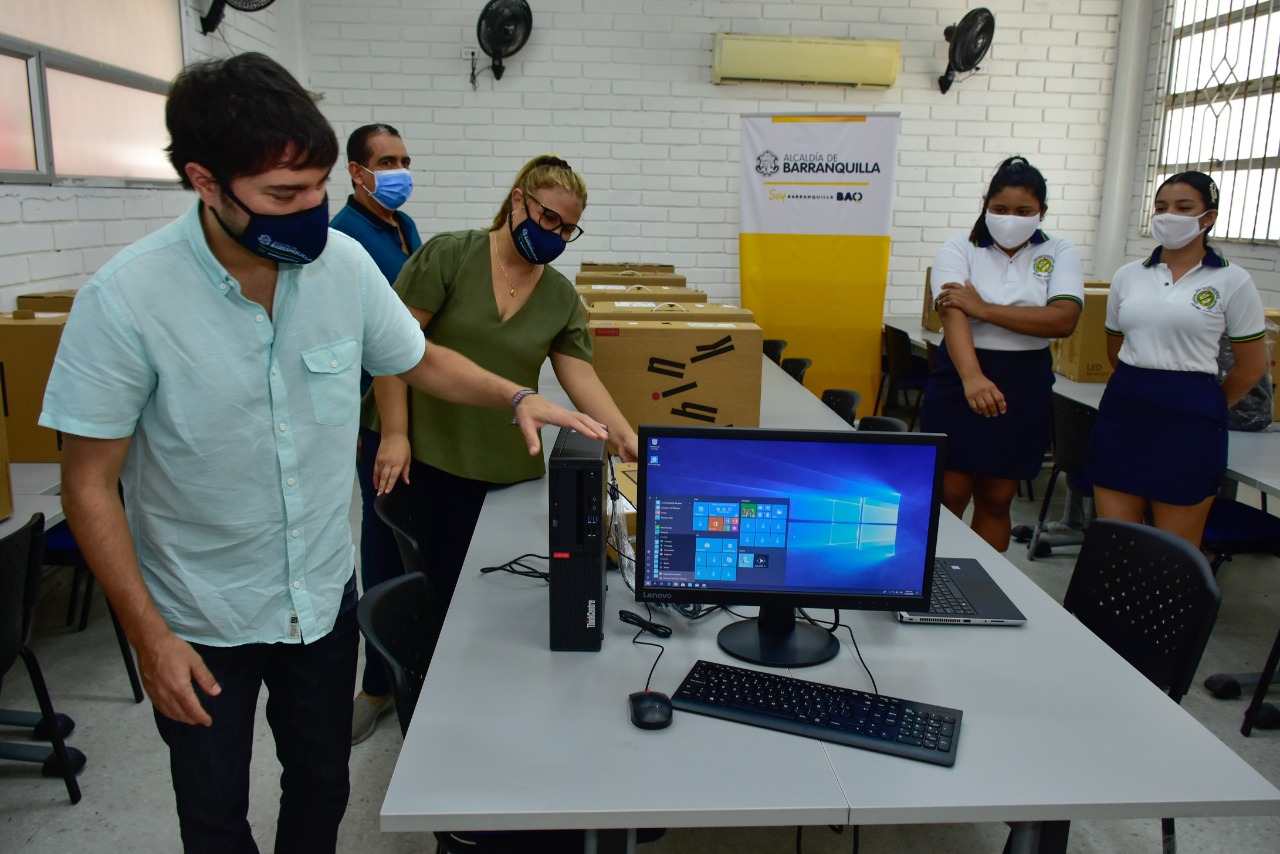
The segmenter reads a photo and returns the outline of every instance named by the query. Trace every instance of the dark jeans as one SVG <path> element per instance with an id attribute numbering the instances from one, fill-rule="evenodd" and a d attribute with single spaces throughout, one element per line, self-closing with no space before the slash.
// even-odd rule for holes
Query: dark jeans
<path id="1" fill-rule="evenodd" d="M 214 723 L 211 727 L 181 724 L 155 712 L 158 731 L 170 750 L 171 770 L 184 849 L 189 854 L 258 854 L 248 821 L 250 759 L 259 687 L 265 685 L 269 693 L 265 712 L 275 740 L 277 757 L 282 765 L 280 802 L 275 849 L 276 854 L 334 852 L 339 824 L 346 809 L 350 788 L 348 775 L 352 714 L 351 687 L 357 659 L 357 629 L 355 607 L 347 607 L 339 616 L 332 632 L 315 642 L 303 644 L 251 644 L 229 648 L 193 645 L 223 689 L 216 698 L 196 691 Z"/>

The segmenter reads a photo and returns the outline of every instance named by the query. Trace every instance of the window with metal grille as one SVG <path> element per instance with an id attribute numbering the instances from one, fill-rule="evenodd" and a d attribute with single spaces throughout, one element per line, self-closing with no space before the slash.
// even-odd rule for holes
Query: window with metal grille
<path id="1" fill-rule="evenodd" d="M 1217 238 L 1259 242 L 1280 240 L 1280 121 L 1272 122 L 1280 78 L 1280 0 L 1174 0 L 1165 4 L 1160 43 L 1160 63 L 1156 81 L 1157 98 L 1149 152 L 1149 175 L 1143 210 L 1149 218 L 1156 188 L 1169 176 L 1189 169 L 1209 173 L 1220 187 L 1220 214 L 1213 233 Z M 1149 219 L 1142 230 L 1149 234 Z"/>

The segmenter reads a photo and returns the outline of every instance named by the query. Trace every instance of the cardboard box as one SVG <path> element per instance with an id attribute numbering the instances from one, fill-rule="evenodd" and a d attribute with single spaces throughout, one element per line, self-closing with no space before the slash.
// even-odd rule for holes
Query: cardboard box
<path id="1" fill-rule="evenodd" d="M 942 324 L 939 313 L 934 306 L 935 296 L 932 291 L 931 284 L 931 267 L 927 267 L 926 272 L 923 307 L 921 321 L 922 327 L 933 332 L 942 332 Z"/>
<path id="2" fill-rule="evenodd" d="M 4 425 L 4 419 L 0 417 L 0 521 L 8 518 L 14 514 L 13 496 L 8 454 Z"/>
<path id="3" fill-rule="evenodd" d="M 0 313 L 0 389 L 3 399 L 10 462 L 60 462 L 61 435 L 37 424 L 49 375 L 67 317 L 66 313 L 36 314 L 32 317 L 15 319 L 14 313 Z"/>
<path id="4" fill-rule="evenodd" d="M 685 303 L 673 301 L 636 300 L 599 301 L 589 306 L 582 304 L 588 320 L 677 320 L 722 321 L 749 323 L 754 322 L 754 314 L 748 309 L 730 305 L 699 303 Z"/>
<path id="5" fill-rule="evenodd" d="M 675 273 L 674 265 L 658 263 L 624 262 L 582 262 L 580 272 L 601 273 L 631 271 L 651 273 Z"/>
<path id="6" fill-rule="evenodd" d="M 29 310 L 39 312 L 69 312 L 77 291 L 73 290 L 30 293 L 17 296 L 16 308 L 20 310 Z"/>
<path id="7" fill-rule="evenodd" d="M 1075 330 L 1071 336 L 1057 341 L 1054 346 L 1054 370 L 1060 375 L 1079 382 L 1106 382 L 1113 370 L 1107 356 L 1105 324 L 1108 287 L 1097 287 L 1098 282 L 1086 282 L 1084 307 Z"/>
<path id="8" fill-rule="evenodd" d="M 616 272 L 579 272 L 574 283 L 580 285 L 595 284 L 618 285 L 644 285 L 648 286 L 687 287 L 687 280 L 685 276 L 673 273 L 653 273 L 628 270 Z"/>
<path id="9" fill-rule="evenodd" d="M 583 303 L 589 306 L 600 301 L 614 301 L 631 299 L 646 300 L 651 299 L 665 302 L 708 303 L 707 295 L 701 291 L 684 287 L 638 284 L 634 285 L 616 284 L 580 284 L 575 286 Z"/>
<path id="10" fill-rule="evenodd" d="M 673 424 L 715 426 L 759 426 L 763 331 L 753 323 L 681 321 L 592 321 L 589 326 L 593 341 L 595 370 L 625 417 L 634 427 L 643 424 Z"/>

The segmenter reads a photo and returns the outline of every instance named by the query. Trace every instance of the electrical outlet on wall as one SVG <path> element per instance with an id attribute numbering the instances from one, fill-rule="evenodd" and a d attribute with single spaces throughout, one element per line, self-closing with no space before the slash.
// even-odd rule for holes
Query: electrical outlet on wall
<path id="1" fill-rule="evenodd" d="M 478 56 L 478 48 L 474 47 L 464 47 L 461 48 L 461 57 L 469 60 Z"/>

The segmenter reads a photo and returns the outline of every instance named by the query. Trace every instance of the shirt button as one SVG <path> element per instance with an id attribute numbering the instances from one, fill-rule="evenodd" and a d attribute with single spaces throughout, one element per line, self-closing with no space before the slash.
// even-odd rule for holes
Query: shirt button
<path id="1" fill-rule="evenodd" d="M 339 362 L 335 359 L 336 360 L 331 360 L 330 365 L 331 367 L 336 368 L 339 366 Z"/>
<path id="2" fill-rule="evenodd" d="M 265 321 L 265 316 L 261 314 L 257 314 L 255 318 L 257 322 L 261 323 Z"/>
<path id="3" fill-rule="evenodd" d="M 301 585 L 300 581 L 295 581 L 292 585 L 294 589 L 300 589 Z"/>
<path id="4" fill-rule="evenodd" d="M 282 423 L 278 426 L 281 432 L 285 432 L 287 429 L 287 425 L 286 423 Z"/>
<path id="5" fill-rule="evenodd" d="M 292 486 L 296 483 L 295 478 L 291 477 L 286 480 L 287 485 Z"/>
<path id="6" fill-rule="evenodd" d="M 228 286 L 226 283 L 222 283 L 221 285 L 220 283 L 220 290 L 224 291 L 227 290 Z"/>
<path id="7" fill-rule="evenodd" d="M 271 376 L 276 376 L 278 373 L 277 369 L 273 367 L 270 372 Z"/>
<path id="8" fill-rule="evenodd" d="M 300 531 L 296 529 L 291 532 L 291 536 L 294 538 L 298 538 L 300 535 Z"/>

